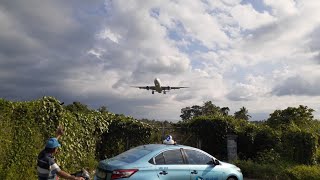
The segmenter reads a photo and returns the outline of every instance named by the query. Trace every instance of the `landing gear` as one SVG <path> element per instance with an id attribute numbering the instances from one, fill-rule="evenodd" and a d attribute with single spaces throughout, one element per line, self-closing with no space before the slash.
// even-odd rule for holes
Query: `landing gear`
<path id="1" fill-rule="evenodd" d="M 154 94 L 154 91 L 152 91 L 152 94 Z"/>
<path id="2" fill-rule="evenodd" d="M 166 94 L 166 91 L 163 91 L 163 94 Z"/>

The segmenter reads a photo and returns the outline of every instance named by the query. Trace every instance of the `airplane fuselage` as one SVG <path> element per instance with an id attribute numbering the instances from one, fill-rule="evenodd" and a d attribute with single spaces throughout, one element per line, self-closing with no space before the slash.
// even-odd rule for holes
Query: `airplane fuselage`
<path id="1" fill-rule="evenodd" d="M 161 84 L 161 82 L 159 78 L 155 78 L 154 82 L 155 86 L 155 90 L 159 93 L 163 92 L 162 91 Z"/>

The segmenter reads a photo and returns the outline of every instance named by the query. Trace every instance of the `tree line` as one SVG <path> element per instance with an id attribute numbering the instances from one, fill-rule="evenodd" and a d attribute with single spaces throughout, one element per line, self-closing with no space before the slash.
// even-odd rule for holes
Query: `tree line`
<path id="1" fill-rule="evenodd" d="M 181 116 L 182 121 L 188 121 L 196 117 L 203 116 L 228 116 L 230 111 L 229 107 L 224 107 L 220 108 L 220 107 L 213 104 L 212 101 L 205 101 L 202 106 L 198 105 L 189 106 L 181 109 L 181 113 L 180 118 Z M 252 117 L 248 114 L 248 110 L 245 107 L 241 107 L 240 110 L 235 112 L 234 114 L 234 118 L 239 119 L 250 120 L 248 119 Z"/>

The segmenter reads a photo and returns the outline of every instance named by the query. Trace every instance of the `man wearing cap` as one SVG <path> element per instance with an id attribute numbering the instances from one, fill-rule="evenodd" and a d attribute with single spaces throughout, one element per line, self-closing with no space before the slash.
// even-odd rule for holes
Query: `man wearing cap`
<path id="1" fill-rule="evenodd" d="M 84 180 L 84 178 L 80 177 L 76 177 L 69 174 L 60 169 L 60 167 L 56 164 L 54 156 L 57 152 L 59 147 L 61 146 L 59 142 L 58 143 L 58 138 L 62 135 L 63 131 L 60 127 L 60 131 L 58 127 L 57 134 L 57 138 L 49 138 L 47 142 L 44 150 L 42 150 L 38 156 L 37 167 L 38 176 L 38 180 L 54 180 L 58 179 L 57 175 L 62 178 L 66 179 L 77 180 Z"/>

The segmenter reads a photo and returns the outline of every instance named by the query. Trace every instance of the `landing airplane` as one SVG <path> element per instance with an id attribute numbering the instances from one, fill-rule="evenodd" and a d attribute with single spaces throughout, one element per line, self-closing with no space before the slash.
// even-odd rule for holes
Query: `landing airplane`
<path id="1" fill-rule="evenodd" d="M 161 82 L 159 78 L 155 78 L 154 82 L 154 86 L 132 86 L 140 89 L 152 90 L 152 94 L 154 94 L 155 91 L 159 93 L 167 94 L 166 93 L 166 92 L 172 89 L 176 89 L 187 88 L 189 87 L 177 87 L 163 86 L 162 87 Z"/>

